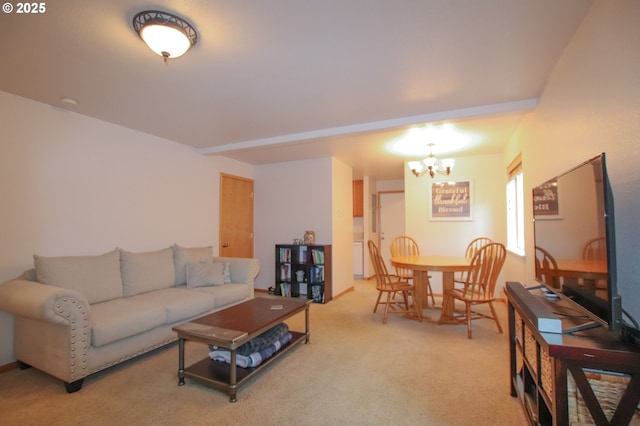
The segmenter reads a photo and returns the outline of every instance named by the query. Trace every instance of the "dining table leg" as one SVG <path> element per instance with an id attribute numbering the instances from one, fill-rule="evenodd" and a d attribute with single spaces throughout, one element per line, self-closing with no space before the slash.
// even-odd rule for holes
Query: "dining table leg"
<path id="1" fill-rule="evenodd" d="M 442 314 L 443 322 L 448 323 L 458 323 L 455 318 L 454 313 L 455 312 L 454 307 L 455 301 L 451 300 L 452 303 L 445 303 L 450 296 L 447 295 L 445 290 L 449 290 L 454 288 L 454 272 L 447 271 L 443 271 L 442 275 L 443 293 L 443 310 Z"/>
<path id="2" fill-rule="evenodd" d="M 427 288 L 429 277 L 428 271 L 415 270 L 413 274 L 414 287 L 413 300 L 413 304 L 415 311 L 413 316 L 409 315 L 421 321 L 431 319 L 428 317 L 424 316 L 423 311 L 424 307 L 423 303 L 426 297 L 427 293 Z"/>

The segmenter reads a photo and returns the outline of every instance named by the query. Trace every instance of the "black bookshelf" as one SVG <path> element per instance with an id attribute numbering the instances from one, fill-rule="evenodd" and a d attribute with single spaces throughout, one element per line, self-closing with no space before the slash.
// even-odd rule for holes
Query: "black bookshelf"
<path id="1" fill-rule="evenodd" d="M 316 303 L 326 303 L 332 299 L 332 289 L 331 280 L 332 276 L 331 263 L 331 245 L 307 245 L 277 244 L 275 250 L 275 294 L 287 297 L 294 297 L 311 299 Z"/>

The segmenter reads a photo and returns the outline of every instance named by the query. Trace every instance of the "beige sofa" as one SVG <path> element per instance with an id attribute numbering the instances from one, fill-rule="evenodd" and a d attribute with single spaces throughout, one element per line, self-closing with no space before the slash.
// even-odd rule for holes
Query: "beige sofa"
<path id="1" fill-rule="evenodd" d="M 0 285 L 0 309 L 15 315 L 14 354 L 21 368 L 32 366 L 64 381 L 68 392 L 74 392 L 80 389 L 86 376 L 175 341 L 176 335 L 172 326 L 250 299 L 254 297 L 254 280 L 261 268 L 258 259 L 212 257 L 212 247 L 186 248 L 175 245 L 159 251 L 135 253 L 119 249 L 97 256 L 45 257 L 34 255 L 35 268 L 26 272 L 18 278 Z"/>

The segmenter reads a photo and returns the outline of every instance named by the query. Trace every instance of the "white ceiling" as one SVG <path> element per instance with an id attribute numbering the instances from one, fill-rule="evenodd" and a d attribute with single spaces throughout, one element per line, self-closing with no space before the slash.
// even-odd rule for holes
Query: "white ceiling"
<path id="1" fill-rule="evenodd" d="M 47 1 L 45 14 L 0 13 L 0 90 L 84 114 L 194 147 L 204 154 L 222 154 L 254 165 L 332 155 L 354 166 L 354 176 L 370 175 L 383 179 L 402 178 L 404 157 L 384 151 L 389 143 L 412 124 L 454 122 L 473 142 L 462 151 L 447 153 L 451 157 L 499 153 L 524 114 L 533 108 L 551 71 L 587 13 L 594 0 L 159 0 L 150 2 L 137 0 Z M 166 64 L 138 38 L 130 22 L 138 11 L 157 8 L 178 14 L 196 26 L 199 42 L 189 53 Z M 61 97 L 76 98 L 80 104 L 71 107 L 59 101 Z"/>

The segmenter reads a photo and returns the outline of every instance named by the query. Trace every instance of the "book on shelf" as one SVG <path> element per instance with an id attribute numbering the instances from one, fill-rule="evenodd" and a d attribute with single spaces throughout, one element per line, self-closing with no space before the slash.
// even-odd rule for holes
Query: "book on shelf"
<path id="1" fill-rule="evenodd" d="M 309 274 L 308 281 L 313 284 L 314 283 L 320 283 L 324 282 L 324 266 L 322 265 L 314 265 L 309 268 Z"/>
<path id="2" fill-rule="evenodd" d="M 298 263 L 307 263 L 307 258 L 308 250 L 306 245 L 300 245 L 298 248 Z"/>
<path id="3" fill-rule="evenodd" d="M 311 286 L 312 296 L 312 301 L 320 303 L 324 303 L 324 287 L 321 285 L 313 285 Z"/>
<path id="4" fill-rule="evenodd" d="M 311 251 L 312 263 L 317 264 L 324 264 L 324 249 L 314 248 Z"/>
<path id="5" fill-rule="evenodd" d="M 280 267 L 280 279 L 283 280 L 289 281 L 291 278 L 291 265 L 289 264 L 281 264 Z"/>
<path id="6" fill-rule="evenodd" d="M 291 297 L 291 284 L 282 282 L 280 285 L 281 295 L 284 296 Z"/>
<path id="7" fill-rule="evenodd" d="M 280 262 L 290 263 L 291 261 L 291 249 L 287 247 L 281 247 L 279 250 L 279 258 Z"/>

